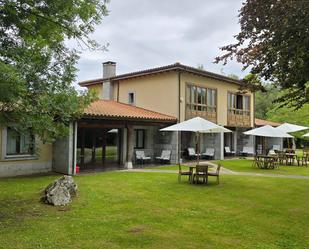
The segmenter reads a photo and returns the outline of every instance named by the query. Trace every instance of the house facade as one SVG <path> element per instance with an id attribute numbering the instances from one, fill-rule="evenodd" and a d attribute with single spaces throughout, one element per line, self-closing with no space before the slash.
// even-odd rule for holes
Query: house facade
<path id="1" fill-rule="evenodd" d="M 110 61 L 103 63 L 103 78 L 96 79 L 79 82 L 80 86 L 96 91 L 99 99 L 86 108 L 83 118 L 74 122 L 70 126 L 70 133 L 68 137 L 57 141 L 52 145 L 42 144 L 37 138 L 35 143 L 39 153 L 35 154 L 33 148 L 22 145 L 27 143 L 27 137 L 13 138 L 9 127 L 2 127 L 0 135 L 1 146 L 0 175 L 12 175 L 27 174 L 50 171 L 54 171 L 66 174 L 75 174 L 77 164 L 81 170 L 114 167 L 122 167 L 131 168 L 137 166 L 135 158 L 135 151 L 141 150 L 153 160 L 164 150 L 171 150 L 171 163 L 177 163 L 180 158 L 185 158 L 186 149 L 190 146 L 194 148 L 196 143 L 194 134 L 187 132 L 160 132 L 161 128 L 198 116 L 209 120 L 230 129 L 233 133 L 219 134 L 203 134 L 201 141 L 201 153 L 208 148 L 215 148 L 215 159 L 224 159 L 224 147 L 229 146 L 231 150 L 240 151 L 245 147 L 254 147 L 254 137 L 243 135 L 244 131 L 254 127 L 254 92 L 240 92 L 241 81 L 177 63 L 171 65 L 119 75 L 116 74 L 116 63 Z"/>
<path id="2" fill-rule="evenodd" d="M 80 86 L 96 91 L 99 98 L 103 101 L 108 101 L 114 103 L 121 103 L 132 106 L 132 108 L 141 108 L 172 117 L 176 123 L 198 116 L 226 127 L 234 132 L 226 134 L 203 134 L 201 145 L 201 153 L 208 148 L 215 148 L 215 159 L 224 159 L 224 146 L 228 146 L 233 150 L 242 150 L 243 146 L 253 147 L 254 138 L 243 135 L 243 131 L 254 127 L 254 94 L 250 92 L 242 93 L 238 90 L 243 82 L 234 79 L 177 63 L 161 67 L 120 75 L 116 75 L 116 63 L 110 61 L 103 63 L 103 78 L 79 82 Z M 171 132 L 162 132 L 158 130 L 168 124 L 161 123 L 150 126 L 138 124 L 132 126 L 133 140 L 130 151 L 128 162 L 119 161 L 120 155 L 117 159 L 120 165 L 134 165 L 134 155 L 136 150 L 143 150 L 147 156 L 153 158 L 160 155 L 162 149 L 167 149 L 172 151 L 171 163 L 177 163 L 180 158 L 185 158 L 186 148 L 195 146 L 195 137 L 193 133 L 185 132 L 179 134 Z M 78 143 L 77 162 L 82 165 L 86 162 L 95 161 L 95 156 L 92 148 L 96 147 L 95 142 Z M 107 136 L 112 137 L 117 135 L 124 146 L 125 133 L 129 130 L 124 126 L 123 130 L 114 131 L 116 127 L 110 126 Z M 82 129 L 81 121 L 79 121 L 78 140 L 85 136 L 89 136 L 91 132 L 89 128 Z M 95 122 L 102 122 L 107 113 L 102 109 Z M 125 118 L 118 114 L 118 119 Z M 83 126 L 87 126 L 86 121 Z M 81 134 L 86 131 L 86 135 Z M 102 156 L 99 151 L 98 155 Z"/>

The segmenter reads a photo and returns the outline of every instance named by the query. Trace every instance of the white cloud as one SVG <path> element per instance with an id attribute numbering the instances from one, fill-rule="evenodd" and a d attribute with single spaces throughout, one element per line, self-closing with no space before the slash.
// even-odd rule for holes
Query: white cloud
<path id="1" fill-rule="evenodd" d="M 206 70 L 219 73 L 223 70 L 226 74 L 233 73 L 242 76 L 246 73 L 241 71 L 241 65 L 231 61 L 227 66 L 213 64 L 214 58 L 220 54 L 219 47 L 234 42 L 233 36 L 239 32 L 238 11 L 241 6 L 242 0 L 223 0 L 217 1 L 207 0 L 161 0 L 157 1 L 147 0 L 132 0 L 128 1 L 118 0 L 111 0 L 109 7 L 110 12 L 109 16 L 105 17 L 101 25 L 97 26 L 93 38 L 102 44 L 111 43 L 107 51 L 83 51 L 78 64 L 79 71 L 77 79 L 79 81 L 102 77 L 102 62 L 109 60 L 117 62 L 117 73 L 124 73 L 179 62 L 192 66 L 203 64 Z"/>

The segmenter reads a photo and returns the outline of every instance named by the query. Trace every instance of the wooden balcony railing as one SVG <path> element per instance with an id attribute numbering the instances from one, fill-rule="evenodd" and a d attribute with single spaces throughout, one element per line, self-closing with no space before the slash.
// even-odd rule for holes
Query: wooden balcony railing
<path id="1" fill-rule="evenodd" d="M 251 114 L 249 110 L 235 109 L 228 109 L 227 120 L 227 126 L 234 127 L 251 127 Z"/>
<path id="2" fill-rule="evenodd" d="M 187 107 L 186 110 L 186 119 L 190 119 L 198 116 L 199 117 L 204 118 L 212 122 L 217 123 L 217 114 L 216 107 L 197 106 L 196 106 L 195 109 L 192 109 Z"/>

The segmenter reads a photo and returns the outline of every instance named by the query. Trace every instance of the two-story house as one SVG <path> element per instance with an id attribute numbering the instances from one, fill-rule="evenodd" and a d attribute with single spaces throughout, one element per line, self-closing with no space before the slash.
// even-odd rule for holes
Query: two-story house
<path id="1" fill-rule="evenodd" d="M 131 163 L 134 159 L 134 153 L 136 149 L 145 151 L 146 155 L 153 158 L 161 153 L 162 148 L 172 150 L 172 163 L 176 163 L 187 147 L 195 147 L 195 135 L 189 132 L 184 132 L 180 135 L 175 132 L 160 132 L 159 129 L 170 124 L 199 116 L 226 127 L 233 131 L 233 133 L 221 134 L 204 134 L 202 140 L 202 151 L 208 147 L 215 148 L 215 158 L 219 159 L 224 157 L 224 146 L 228 146 L 233 150 L 242 150 L 243 146 L 253 146 L 253 138 L 243 135 L 243 131 L 254 126 L 254 94 L 250 92 L 244 94 L 239 92 L 241 81 L 177 63 L 170 65 L 120 75 L 116 75 L 116 63 L 110 61 L 103 63 L 103 78 L 85 81 L 78 83 L 82 86 L 96 91 L 100 99 L 91 105 L 85 112 L 85 117 L 77 123 L 77 162 L 82 166 L 87 164 L 94 166 L 105 162 L 131 167 Z M 134 118 L 135 111 L 141 114 L 140 118 Z M 146 112 L 152 117 L 147 121 Z M 161 118 L 154 119 L 156 115 Z"/>
<path id="2" fill-rule="evenodd" d="M 81 170 L 100 167 L 118 166 L 130 168 L 135 162 L 135 150 L 142 150 L 153 159 L 161 154 L 162 149 L 171 150 L 171 163 L 177 163 L 180 157 L 184 157 L 186 148 L 195 146 L 195 137 L 193 133 L 187 132 L 160 132 L 160 128 L 198 116 L 226 127 L 234 132 L 223 134 L 204 134 L 202 138 L 201 152 L 207 148 L 215 148 L 215 159 L 222 159 L 224 155 L 224 147 L 229 146 L 231 150 L 240 151 L 246 146 L 254 146 L 253 137 L 243 135 L 243 131 L 254 127 L 254 94 L 250 92 L 244 94 L 239 91 L 242 82 L 228 77 L 176 63 L 171 65 L 118 75 L 116 73 L 116 63 L 110 61 L 103 63 L 103 78 L 96 79 L 79 82 L 80 86 L 95 90 L 100 98 L 85 109 L 83 118 L 70 124 L 70 135 L 66 138 L 57 141 L 52 145 L 44 145 L 36 139 L 35 144 L 39 147 L 40 153 L 35 154 L 30 141 L 36 138 L 26 134 L 17 136 L 10 127 L 2 127 L 0 134 L 0 175 L 15 175 L 51 171 L 51 170 L 67 174 L 75 174 L 77 163 Z"/>

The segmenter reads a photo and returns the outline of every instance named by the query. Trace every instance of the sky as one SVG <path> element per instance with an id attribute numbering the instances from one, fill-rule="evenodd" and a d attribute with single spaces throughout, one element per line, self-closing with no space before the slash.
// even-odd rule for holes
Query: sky
<path id="1" fill-rule="evenodd" d="M 241 7 L 243 0 L 156 0 L 111 0 L 108 5 L 109 15 L 103 18 L 102 24 L 98 25 L 91 37 L 101 44 L 109 44 L 108 51 L 82 51 L 78 66 L 79 71 L 77 77 L 77 81 L 93 79 L 102 77 L 102 62 L 111 60 L 117 62 L 117 74 L 119 74 L 172 64 L 176 62 L 195 67 L 202 64 L 205 70 L 221 74 L 235 74 L 241 77 L 247 73 L 242 70 L 242 65 L 232 61 L 226 65 L 213 63 L 215 57 L 223 53 L 218 48 L 235 42 L 233 36 L 239 32 L 240 28 L 238 21 L 238 11 Z"/>

